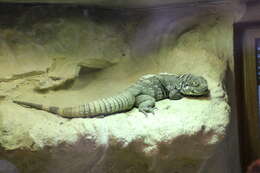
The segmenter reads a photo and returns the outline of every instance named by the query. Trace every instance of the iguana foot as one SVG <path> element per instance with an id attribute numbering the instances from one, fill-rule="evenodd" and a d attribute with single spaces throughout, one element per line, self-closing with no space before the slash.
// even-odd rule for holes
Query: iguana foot
<path id="1" fill-rule="evenodd" d="M 153 113 L 151 114 L 155 115 L 155 112 L 153 111 L 158 110 L 156 107 L 142 107 L 144 108 L 139 108 L 139 111 L 143 113 L 144 115 L 148 116 L 148 113 Z"/>

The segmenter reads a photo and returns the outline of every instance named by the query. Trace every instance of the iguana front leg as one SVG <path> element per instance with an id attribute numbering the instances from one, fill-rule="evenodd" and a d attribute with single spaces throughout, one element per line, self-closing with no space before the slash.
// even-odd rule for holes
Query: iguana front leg
<path id="1" fill-rule="evenodd" d="M 169 99 L 174 100 L 178 100 L 182 98 L 183 98 L 183 96 L 178 90 L 174 89 L 170 91 L 169 95 Z"/>
<path id="2" fill-rule="evenodd" d="M 145 114 L 146 116 L 147 114 L 148 113 L 153 113 L 154 115 L 154 109 L 156 109 L 155 106 L 155 100 L 156 102 L 155 98 L 152 97 L 148 95 L 140 95 L 136 97 L 136 99 L 135 106 L 138 107 L 139 111 Z"/>

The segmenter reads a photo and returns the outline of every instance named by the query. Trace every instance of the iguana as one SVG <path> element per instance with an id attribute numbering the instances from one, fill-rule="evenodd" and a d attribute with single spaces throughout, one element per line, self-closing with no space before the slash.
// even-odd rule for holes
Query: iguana
<path id="1" fill-rule="evenodd" d="M 139 111 L 145 114 L 149 113 L 153 113 L 155 106 L 156 101 L 168 98 L 175 100 L 180 99 L 185 96 L 203 96 L 209 93 L 207 82 L 203 77 L 190 74 L 177 75 L 165 73 L 159 73 L 161 74 L 150 75 L 146 75 L 142 77 L 135 83 L 117 95 L 95 101 L 77 106 L 71 107 L 61 108 L 53 106 L 45 106 L 41 104 L 38 104 L 21 101 L 13 101 L 13 102 L 23 106 L 34 108 L 41 110 L 47 111 L 52 113 L 57 114 L 63 117 L 71 118 L 82 117 L 95 117 L 99 115 L 106 115 L 130 110 L 134 107 L 138 107 Z"/>

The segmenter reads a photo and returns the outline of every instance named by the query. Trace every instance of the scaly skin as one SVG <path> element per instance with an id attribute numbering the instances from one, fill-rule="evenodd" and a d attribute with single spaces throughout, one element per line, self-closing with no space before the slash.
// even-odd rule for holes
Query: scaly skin
<path id="1" fill-rule="evenodd" d="M 176 75 L 163 73 L 156 75 L 146 75 L 142 77 L 135 83 L 125 90 L 117 95 L 95 101 L 78 106 L 63 108 L 56 107 L 52 106 L 45 106 L 41 104 L 38 104 L 21 101 L 13 101 L 13 102 L 23 106 L 34 108 L 41 110 L 47 111 L 52 113 L 57 114 L 63 117 L 71 118 L 82 117 L 94 117 L 100 115 L 107 115 L 119 112 L 128 111 L 134 107 L 138 107 L 139 111 L 145 113 L 153 113 L 155 106 L 156 101 L 168 98 L 175 100 L 180 99 L 185 96 L 203 96 L 209 93 L 207 82 L 203 77 L 199 76 L 195 76 L 190 74 Z"/>

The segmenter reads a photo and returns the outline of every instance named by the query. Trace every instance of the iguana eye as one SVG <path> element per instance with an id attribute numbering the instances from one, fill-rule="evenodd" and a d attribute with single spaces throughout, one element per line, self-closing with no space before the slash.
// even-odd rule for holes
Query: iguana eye
<path id="1" fill-rule="evenodd" d="M 198 86 L 199 84 L 199 83 L 195 81 L 193 82 L 192 83 L 193 86 Z"/>

